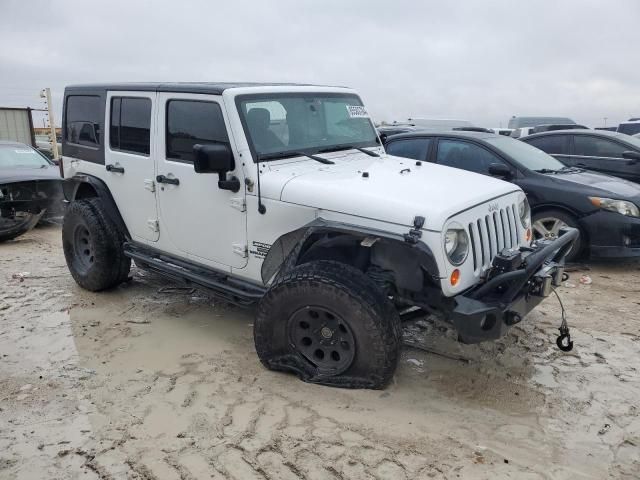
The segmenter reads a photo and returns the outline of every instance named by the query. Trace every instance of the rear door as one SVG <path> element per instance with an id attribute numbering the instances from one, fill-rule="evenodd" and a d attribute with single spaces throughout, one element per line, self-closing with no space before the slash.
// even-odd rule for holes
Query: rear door
<path id="1" fill-rule="evenodd" d="M 636 173 L 637 167 L 628 160 L 622 157 L 623 152 L 628 151 L 629 147 L 622 143 L 612 139 L 600 137 L 592 135 L 573 135 L 571 157 L 575 166 L 582 167 L 591 170 L 623 178 L 630 180 L 634 180 L 638 174 Z"/>
<path id="2" fill-rule="evenodd" d="M 151 142 L 151 134 L 155 127 L 156 92 L 107 92 L 105 113 L 106 117 L 107 133 L 105 143 L 105 177 L 114 199 L 131 235 L 134 240 L 156 242 L 158 238 L 156 197 L 154 185 L 154 158 L 157 154 Z"/>
<path id="3" fill-rule="evenodd" d="M 221 96 L 162 92 L 158 96 L 158 140 L 157 185 L 163 250 L 224 270 L 243 267 L 247 264 L 246 224 L 244 189 L 236 193 L 218 188 L 219 175 L 196 173 L 193 164 L 193 144 L 227 143 L 234 149 L 227 128 L 226 114 Z M 241 162 L 236 162 L 236 171 L 228 173 L 228 178 L 234 175 L 242 181 Z"/>

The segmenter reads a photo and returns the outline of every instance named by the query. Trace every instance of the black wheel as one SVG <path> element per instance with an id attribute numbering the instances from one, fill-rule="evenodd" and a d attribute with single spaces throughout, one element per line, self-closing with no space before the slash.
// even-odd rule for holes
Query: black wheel
<path id="1" fill-rule="evenodd" d="M 577 222 L 574 217 L 562 211 L 556 210 L 546 210 L 535 213 L 532 217 L 532 229 L 535 240 L 544 239 L 554 239 L 558 237 L 560 229 L 567 226 L 579 229 Z M 571 262 L 577 260 L 583 252 L 582 231 L 576 240 L 572 248 L 568 253 L 566 257 L 566 262 Z"/>
<path id="2" fill-rule="evenodd" d="M 2 242 L 14 239 L 34 228 L 44 214 L 44 210 L 40 213 L 20 212 L 14 212 L 12 211 L 5 215 L 0 214 L 0 242 Z"/>
<path id="3" fill-rule="evenodd" d="M 259 358 L 268 369 L 294 372 L 304 381 L 326 385 L 350 388 L 384 388 L 392 378 L 397 364 L 401 342 L 401 330 L 399 316 L 390 301 L 368 277 L 353 267 L 333 261 L 316 261 L 301 265 L 277 279 L 260 302 L 254 328 L 254 339 Z"/>
<path id="4" fill-rule="evenodd" d="M 131 260 L 124 255 L 123 248 L 124 236 L 113 223 L 104 213 L 101 200 L 97 198 L 90 198 L 72 202 L 65 213 L 62 230 L 63 248 L 68 267 L 75 281 L 82 287 L 88 290 L 97 291 L 112 287 L 126 280 L 128 276 Z"/>

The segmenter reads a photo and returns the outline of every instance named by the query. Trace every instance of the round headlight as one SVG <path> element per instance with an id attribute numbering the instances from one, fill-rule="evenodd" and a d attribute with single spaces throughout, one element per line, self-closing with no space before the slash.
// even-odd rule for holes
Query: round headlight
<path id="1" fill-rule="evenodd" d="M 524 229 L 528 229 L 531 225 L 531 212 L 530 208 L 529 203 L 526 197 L 524 197 L 519 203 L 518 207 L 521 224 Z"/>
<path id="2" fill-rule="evenodd" d="M 445 252 L 449 260 L 453 265 L 457 266 L 462 264 L 466 258 L 469 250 L 469 239 L 465 230 L 460 228 L 450 228 L 445 232 L 444 244 Z"/>

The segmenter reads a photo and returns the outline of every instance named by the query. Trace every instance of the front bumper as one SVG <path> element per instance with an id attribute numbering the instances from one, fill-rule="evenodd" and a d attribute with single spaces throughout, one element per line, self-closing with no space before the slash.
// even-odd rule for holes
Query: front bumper
<path id="1" fill-rule="evenodd" d="M 627 258 L 640 257 L 640 218 L 626 216 L 616 213 L 600 210 L 579 220 L 581 229 L 585 232 L 589 241 L 589 247 L 590 255 L 595 258 Z"/>
<path id="2" fill-rule="evenodd" d="M 47 211 L 47 216 L 58 216 L 63 214 L 64 210 L 62 187 L 62 181 L 58 179 L 47 180 L 30 180 L 0 184 L 0 211 L 4 213 L 14 211 L 28 212 L 38 214 L 43 210 Z"/>
<path id="3" fill-rule="evenodd" d="M 551 294 L 554 286 L 559 286 L 563 280 L 564 270 L 564 258 L 578 236 L 578 229 L 568 229 L 556 240 L 538 242 L 533 248 L 520 248 L 521 260 L 515 268 L 496 270 L 496 260 L 487 281 L 454 298 L 455 305 L 449 317 L 458 332 L 460 340 L 464 343 L 477 343 L 482 341 L 500 338 L 514 325 L 518 323 L 547 296 Z"/>

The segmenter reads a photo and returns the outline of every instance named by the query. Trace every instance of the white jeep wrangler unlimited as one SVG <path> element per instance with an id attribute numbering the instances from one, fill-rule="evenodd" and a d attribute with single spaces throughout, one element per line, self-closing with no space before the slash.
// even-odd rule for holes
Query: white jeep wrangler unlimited
<path id="1" fill-rule="evenodd" d="M 63 119 L 63 166 L 67 206 L 62 233 L 65 257 L 70 271 L 79 286 L 97 292 L 127 280 L 131 262 L 186 283 L 206 287 L 233 304 L 258 306 L 253 335 L 260 360 L 268 368 L 294 372 L 305 381 L 344 387 L 382 388 L 391 380 L 398 360 L 401 338 L 401 312 L 441 311 L 458 331 L 461 342 L 474 342 L 498 338 L 519 321 L 562 281 L 564 258 L 577 233 L 570 230 L 555 241 L 531 245 L 530 212 L 524 193 L 515 185 L 465 171 L 386 155 L 362 102 L 354 91 L 346 88 L 271 84 L 160 83 L 69 86 L 65 91 Z"/>

